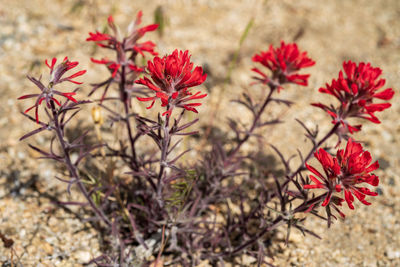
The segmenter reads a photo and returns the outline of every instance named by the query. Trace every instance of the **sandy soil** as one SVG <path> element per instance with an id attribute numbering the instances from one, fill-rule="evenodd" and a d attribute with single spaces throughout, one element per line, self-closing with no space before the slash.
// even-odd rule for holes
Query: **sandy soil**
<path id="1" fill-rule="evenodd" d="M 265 144 L 272 142 L 288 155 L 295 153 L 297 147 L 304 147 L 301 128 L 294 123 L 294 118 L 302 118 L 309 125 L 320 123 L 322 132 L 330 126 L 327 116 L 307 104 L 327 98 L 317 93 L 317 89 L 336 76 L 344 60 L 367 61 L 383 69 L 386 85 L 397 90 L 400 78 L 400 0 L 333 0 L 329 1 L 305 0 L 234 1 L 230 0 L 166 0 L 111 1 L 107 0 L 20 0 L 12 1 L 0 0 L 0 185 L 0 230 L 15 241 L 14 259 L 18 256 L 25 266 L 78 266 L 98 254 L 98 242 L 95 232 L 69 212 L 54 209 L 50 196 L 56 196 L 62 199 L 79 199 L 75 192 L 70 196 L 64 195 L 62 186 L 53 177 L 57 171 L 48 162 L 35 160 L 36 154 L 27 149 L 27 142 L 19 143 L 18 138 L 25 132 L 34 129 L 35 125 L 24 122 L 19 112 L 26 105 L 16 101 L 17 96 L 35 90 L 25 77 L 28 73 L 38 75 L 45 70 L 43 62 L 46 58 L 67 56 L 80 62 L 88 71 L 83 92 L 89 92 L 88 84 L 104 72 L 88 60 L 94 51 L 92 45 L 85 42 L 88 32 L 104 27 L 108 14 L 112 14 L 122 29 L 134 18 L 138 10 L 144 10 L 144 23 L 152 23 L 154 10 L 161 4 L 169 21 L 162 38 L 153 33 L 147 36 L 159 44 L 160 55 L 177 48 L 190 50 L 196 63 L 208 66 L 210 73 L 208 85 L 211 92 L 206 104 L 201 109 L 201 114 L 210 115 L 216 102 L 222 103 L 216 120 L 223 122 L 236 111 L 237 107 L 229 104 L 229 100 L 240 94 L 241 88 L 249 86 L 253 54 L 283 40 L 290 42 L 295 40 L 318 63 L 309 71 L 312 75 L 308 89 L 291 86 L 280 95 L 297 103 L 292 109 L 283 111 L 287 123 L 267 130 Z M 400 159 L 398 154 L 400 123 L 398 116 L 400 107 L 397 94 L 392 101 L 393 107 L 379 115 L 383 123 L 379 125 L 365 124 L 363 131 L 355 137 L 367 142 L 370 151 L 381 163 L 382 167 L 377 173 L 381 178 L 380 195 L 372 200 L 373 205 L 369 207 L 358 205 L 355 211 L 347 211 L 348 216 L 344 222 L 337 222 L 328 230 L 323 222 L 310 217 L 306 224 L 323 237 L 322 241 L 295 233 L 288 248 L 283 247 L 272 262 L 278 266 L 400 266 L 400 178 L 397 169 Z M 237 67 L 233 71 L 231 84 L 223 84 L 228 67 L 244 29 L 252 17 L 255 21 L 240 51 Z M 0 248 L 0 263 L 10 259 L 11 250 Z M 44 145 L 45 139 L 36 136 L 31 142 L 40 145 Z"/>

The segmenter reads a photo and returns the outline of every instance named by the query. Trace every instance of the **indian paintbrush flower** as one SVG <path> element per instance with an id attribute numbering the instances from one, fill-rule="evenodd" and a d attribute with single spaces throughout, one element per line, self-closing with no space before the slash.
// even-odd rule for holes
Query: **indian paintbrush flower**
<path id="1" fill-rule="evenodd" d="M 280 47 L 275 48 L 271 45 L 268 51 L 264 51 L 253 56 L 252 61 L 260 63 L 271 71 L 273 75 L 267 75 L 258 68 L 252 68 L 253 71 L 261 75 L 261 77 L 255 77 L 255 79 L 265 84 L 267 84 L 271 82 L 277 85 L 280 90 L 283 83 L 294 83 L 300 85 L 307 86 L 308 82 L 309 74 L 297 74 L 300 69 L 313 66 L 315 62 L 307 56 L 307 52 L 300 52 L 296 43 L 286 44 L 282 41 Z"/>
<path id="2" fill-rule="evenodd" d="M 145 85 L 156 93 L 156 95 L 151 97 L 137 97 L 138 100 L 143 101 L 152 101 L 151 105 L 147 108 L 151 108 L 158 97 L 161 101 L 161 107 L 167 107 L 167 110 L 162 114 L 170 116 L 174 107 L 180 107 L 190 111 L 197 113 L 196 107 L 201 105 L 201 103 L 188 103 L 189 101 L 203 98 L 207 96 L 207 94 L 203 94 L 199 91 L 194 94 L 190 92 L 190 88 L 202 84 L 206 79 L 207 75 L 203 73 L 202 67 L 197 66 L 193 69 L 194 65 L 190 60 L 190 56 L 188 51 L 181 51 L 175 50 L 172 54 L 162 57 L 164 58 L 155 57 L 153 61 L 148 62 L 147 70 L 151 76 L 151 80 L 146 77 L 137 80 L 136 83 Z"/>
<path id="3" fill-rule="evenodd" d="M 111 49 L 117 51 L 117 61 L 108 60 L 106 57 L 99 60 L 91 58 L 92 62 L 106 65 L 111 73 L 113 78 L 117 76 L 121 66 L 126 65 L 132 71 L 137 72 L 141 72 L 144 70 L 135 64 L 135 58 L 138 53 L 145 57 L 144 52 L 146 52 L 152 55 L 158 55 L 154 50 L 155 46 L 153 42 L 149 41 L 138 43 L 138 41 L 146 32 L 150 32 L 156 30 L 158 26 L 157 24 L 152 24 L 138 28 L 139 24 L 141 24 L 142 12 L 140 11 L 137 15 L 136 20 L 132 22 L 128 29 L 128 36 L 121 40 L 118 28 L 115 24 L 112 16 L 108 16 L 108 24 L 114 34 L 101 33 L 97 31 L 94 33 L 89 33 L 90 36 L 85 41 L 94 41 L 98 46 Z M 126 58 L 126 52 L 132 52 L 132 55 L 128 58 Z"/>
<path id="4" fill-rule="evenodd" d="M 351 61 L 343 62 L 344 73 L 340 70 L 338 79 L 333 79 L 331 84 L 326 84 L 326 88 L 320 88 L 319 92 L 329 94 L 337 98 L 340 103 L 339 107 L 330 106 L 320 103 L 314 103 L 313 105 L 326 111 L 333 119 L 332 123 L 340 122 L 342 126 L 347 128 L 350 133 L 361 130 L 361 125 L 357 125 L 353 126 L 348 123 L 347 118 L 353 117 L 365 119 L 369 120 L 374 123 L 380 123 L 379 119 L 375 116 L 375 112 L 383 111 L 392 105 L 389 103 L 374 103 L 374 99 L 389 100 L 393 97 L 394 93 L 392 88 L 381 90 L 385 83 L 385 79 L 378 78 L 382 74 L 382 69 L 372 67 L 370 63 L 361 62 L 358 65 Z"/>
<path id="5" fill-rule="evenodd" d="M 33 77 L 28 76 L 28 79 L 34 83 L 42 92 L 39 94 L 32 94 L 24 95 L 18 98 L 19 100 L 23 99 L 32 98 L 36 98 L 35 104 L 29 108 L 24 111 L 24 113 L 28 113 L 31 109 L 35 108 L 35 118 L 37 123 L 39 123 L 38 109 L 41 103 L 45 101 L 48 108 L 50 108 L 51 100 L 59 106 L 61 106 L 61 102 L 55 98 L 56 95 L 64 97 L 74 102 L 78 102 L 74 98 L 75 92 L 62 92 L 55 89 L 54 87 L 58 84 L 66 81 L 77 84 L 83 84 L 72 79 L 81 76 L 86 73 L 86 70 L 82 70 L 75 73 L 67 77 L 63 77 L 66 72 L 76 67 L 79 63 L 76 61 L 70 61 L 66 56 L 60 64 L 56 65 L 57 59 L 53 58 L 50 64 L 46 59 L 45 64 L 50 68 L 50 80 L 48 86 L 46 86 L 41 82 L 41 78 L 37 79 Z"/>
<path id="6" fill-rule="evenodd" d="M 362 203 L 366 205 L 371 205 L 365 199 L 366 195 L 374 196 L 378 195 L 367 188 L 359 184 L 365 183 L 374 186 L 378 186 L 379 182 L 379 178 L 371 172 L 379 168 L 378 160 L 371 164 L 372 158 L 368 151 L 364 151 L 362 145 L 354 141 L 350 138 L 348 141 L 345 149 L 338 149 L 336 157 L 331 155 L 321 147 L 314 155 L 321 164 L 323 168 L 324 174 L 323 174 L 310 165 L 306 164 L 307 169 L 314 174 L 309 176 L 313 183 L 304 185 L 304 189 L 322 189 L 326 191 L 323 195 L 322 207 L 331 206 L 344 218 L 344 215 L 337 207 L 345 200 L 350 209 L 354 209 L 353 202 L 355 197 Z M 342 191 L 344 196 L 344 200 L 341 195 Z"/>

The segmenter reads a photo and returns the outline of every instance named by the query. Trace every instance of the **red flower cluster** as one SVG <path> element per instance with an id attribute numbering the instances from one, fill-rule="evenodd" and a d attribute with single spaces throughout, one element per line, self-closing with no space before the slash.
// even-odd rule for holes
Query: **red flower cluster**
<path id="1" fill-rule="evenodd" d="M 307 86 L 308 82 L 309 74 L 300 74 L 296 73 L 301 69 L 313 66 L 315 62 L 307 56 L 307 52 L 300 52 L 296 43 L 286 44 L 282 41 L 280 47 L 275 48 L 271 45 L 268 51 L 262 52 L 253 56 L 252 61 L 261 63 L 261 64 L 271 70 L 272 74 L 272 78 L 257 68 L 251 69 L 263 77 L 256 77 L 254 78 L 266 84 L 271 82 L 279 86 L 285 83 L 295 83 L 299 85 Z"/>
<path id="2" fill-rule="evenodd" d="M 143 101 L 152 101 L 151 105 L 147 108 L 151 108 L 157 98 L 160 98 L 162 107 L 167 107 L 167 110 L 162 115 L 166 114 L 170 117 L 173 107 L 180 107 L 197 113 L 196 107 L 201 105 L 201 103 L 186 103 L 189 101 L 206 97 L 207 93 L 202 95 L 200 91 L 193 94 L 189 91 L 189 88 L 202 84 L 206 79 L 207 75 L 203 73 L 202 67 L 196 66 L 193 71 L 194 64 L 190 60 L 190 56 L 187 50 L 186 52 L 175 50 L 172 54 L 162 57 L 164 58 L 156 57 L 154 58 L 153 62 L 149 61 L 147 68 L 151 77 L 152 81 L 146 77 L 137 80 L 136 83 L 145 85 L 151 90 L 155 91 L 156 95 L 152 97 L 143 98 L 141 97 L 137 97 L 138 100 Z"/>
<path id="3" fill-rule="evenodd" d="M 353 195 L 361 202 L 366 205 L 371 205 L 365 199 L 365 195 L 374 196 L 378 195 L 367 188 L 358 186 L 359 184 L 366 183 L 376 187 L 379 183 L 379 177 L 370 173 L 380 167 L 378 161 L 371 164 L 372 160 L 370 153 L 364 150 L 361 144 L 355 142 L 350 138 L 345 149 L 339 149 L 335 158 L 321 148 L 314 154 L 324 169 L 324 175 L 311 166 L 306 164 L 307 169 L 317 176 L 310 175 L 309 177 L 315 183 L 302 186 L 306 189 L 313 189 L 318 188 L 328 191 L 323 195 L 325 198 L 321 206 L 331 205 L 342 217 L 346 217 L 338 208 L 344 200 L 341 197 L 333 195 L 335 191 L 338 193 L 344 191 L 344 197 L 350 209 L 354 209 L 353 203 L 354 199 Z M 310 209 L 314 206 L 313 204 Z"/>
<path id="4" fill-rule="evenodd" d="M 79 63 L 76 61 L 72 62 L 68 60 L 68 57 L 65 57 L 62 63 L 61 63 L 55 68 L 54 68 L 57 61 L 57 59 L 53 57 L 51 64 L 49 64 L 47 60 L 45 60 L 45 64 L 49 67 L 51 76 L 50 81 L 51 86 L 53 86 L 57 84 L 62 82 L 67 81 L 77 84 L 82 84 L 82 82 L 78 82 L 71 79 L 81 76 L 86 73 L 86 70 L 82 70 L 72 75 L 65 78 L 61 77 L 68 71 L 72 69 L 78 65 Z"/>
<path id="5" fill-rule="evenodd" d="M 389 100 L 394 96 L 394 91 L 390 88 L 377 92 L 385 85 L 385 79 L 378 79 L 382 72 L 381 68 L 373 68 L 370 63 L 367 64 L 363 62 L 357 64 L 349 61 L 343 63 L 343 67 L 345 75 L 340 70 L 338 79 L 333 79 L 331 85 L 326 84 L 326 88 L 320 88 L 319 92 L 329 94 L 337 98 L 340 102 L 340 106 L 336 108 L 332 106 L 329 107 L 320 103 L 314 103 L 313 105 L 323 109 L 334 119 L 332 123 L 340 122 L 344 127 L 345 125 L 350 133 L 361 130 L 361 125 L 352 126 L 345 120 L 350 117 L 356 117 L 369 120 L 374 123 L 380 123 L 379 119 L 373 114 L 391 107 L 391 103 L 373 103 L 374 98 L 385 100 Z"/>
<path id="6" fill-rule="evenodd" d="M 75 73 L 67 77 L 63 78 L 63 75 L 68 71 L 76 67 L 79 63 L 76 61 L 70 62 L 66 56 L 61 63 L 56 66 L 57 59 L 53 58 L 50 65 L 46 59 L 45 63 L 50 69 L 50 75 L 51 75 L 49 84 L 46 88 L 41 81 L 34 78 L 28 76 L 28 79 L 34 83 L 42 92 L 39 94 L 32 94 L 24 95 L 18 98 L 18 100 L 23 99 L 32 98 L 36 98 L 35 104 L 31 107 L 25 110 L 24 113 L 28 113 L 31 109 L 35 108 L 35 114 L 36 122 L 39 123 L 38 108 L 41 103 L 44 101 L 49 109 L 52 101 L 61 107 L 61 103 L 53 96 L 57 95 L 62 96 L 74 102 L 78 102 L 72 97 L 75 95 L 75 92 L 70 92 L 64 93 L 54 89 L 54 85 L 67 81 L 77 84 L 83 84 L 80 82 L 78 82 L 72 79 L 82 75 L 86 73 L 86 70 L 82 70 Z"/>
<path id="7" fill-rule="evenodd" d="M 108 20 L 108 24 L 115 34 L 113 35 L 97 32 L 88 34 L 91 36 L 87 38 L 86 41 L 93 41 L 100 47 L 112 49 L 117 51 L 118 59 L 116 62 L 105 58 L 98 60 L 91 58 L 92 62 L 106 65 L 114 78 L 118 75 L 118 71 L 122 65 L 126 65 L 131 70 L 135 72 L 141 72 L 144 70 L 137 66 L 134 61 L 136 55 L 140 54 L 145 57 L 144 52 L 150 53 L 152 55 L 158 55 L 154 50 L 155 46 L 154 42 L 148 41 L 141 43 L 136 42 L 147 32 L 153 31 L 158 28 L 158 24 L 153 24 L 138 28 L 138 26 L 141 22 L 142 16 L 142 11 L 138 12 L 138 13 L 135 21 L 130 24 L 128 31 L 128 36 L 122 40 L 118 40 L 118 30 L 114 22 L 113 16 L 109 16 Z M 133 54 L 129 59 L 125 57 L 125 52 L 129 52 L 130 50 Z"/>

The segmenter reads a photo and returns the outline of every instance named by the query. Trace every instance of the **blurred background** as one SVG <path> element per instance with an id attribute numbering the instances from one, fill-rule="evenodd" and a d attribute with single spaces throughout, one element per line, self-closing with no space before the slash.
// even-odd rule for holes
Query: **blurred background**
<path id="1" fill-rule="evenodd" d="M 189 50 L 196 65 L 202 65 L 209 75 L 205 87 L 209 95 L 200 110 L 200 121 L 203 126 L 210 122 L 223 128 L 228 116 L 246 121 L 246 116 L 238 106 L 229 102 L 245 90 L 261 94 L 259 88 L 249 86 L 251 80 L 252 56 L 272 44 L 279 45 L 280 41 L 295 42 L 317 62 L 315 66 L 302 72 L 311 74 L 308 87 L 286 86 L 279 96 L 296 102 L 291 109 L 278 106 L 269 114 L 283 117 L 287 123 L 266 129 L 260 142 L 269 150 L 268 142 L 278 146 L 286 156 L 296 153 L 296 148 L 307 148 L 301 127 L 293 120 L 300 117 L 309 127 L 318 124 L 322 132 L 330 127 L 330 119 L 321 111 L 309 106 L 311 102 L 331 102 L 330 98 L 317 92 L 318 88 L 336 78 L 344 60 L 364 61 L 382 69 L 387 87 L 393 87 L 396 92 L 391 108 L 379 114 L 382 124 L 378 125 L 366 122 L 361 133 L 354 138 L 364 141 L 374 158 L 379 160 L 381 168 L 377 173 L 382 180 L 378 190 L 381 195 L 371 200 L 373 204 L 369 207 L 358 205 L 355 211 L 346 210 L 347 217 L 344 222 L 337 221 L 327 232 L 325 223 L 312 217 L 305 223 L 324 239 L 320 240 L 294 232 L 288 248 L 282 245 L 272 263 L 278 266 L 400 266 L 400 178 L 397 168 L 400 164 L 398 134 L 400 130 L 398 95 L 400 78 L 400 0 L 333 0 L 329 1 L 307 0 L 235 0 L 135 0 L 112 1 L 108 0 L 0 0 L 0 227 L 0 231 L 15 240 L 14 251 L 0 247 L 0 262 L 7 262 L 13 252 L 25 266 L 78 266 L 97 255 L 101 245 L 94 231 L 82 223 L 71 211 L 55 209 L 51 202 L 53 197 L 64 198 L 65 187 L 53 178 L 57 171 L 49 162 L 35 160 L 38 154 L 28 150 L 27 142 L 18 143 L 19 137 L 36 127 L 19 114 L 29 103 L 16 101 L 17 96 L 34 92 L 36 88 L 26 79 L 26 75 L 38 76 L 49 73 L 44 64 L 44 59 L 69 57 L 80 62 L 81 68 L 89 70 L 85 76 L 81 98 L 85 97 L 90 90 L 89 84 L 105 78 L 108 74 L 103 68 L 90 62 L 90 57 L 100 58 L 106 55 L 86 40 L 89 31 L 105 30 L 108 15 L 112 14 L 122 33 L 140 10 L 144 12 L 143 25 L 156 22 L 163 24 L 160 31 L 146 34 L 145 39 L 154 41 L 161 56 L 176 49 Z M 36 136 L 28 141 L 40 146 L 46 143 L 42 137 Z M 251 265 L 251 259 L 243 259 L 244 266 Z M 74 191 L 69 199 L 80 199 Z M 92 118 L 87 118 L 86 124 L 90 125 Z M 198 142 L 192 145 L 198 149 Z"/>

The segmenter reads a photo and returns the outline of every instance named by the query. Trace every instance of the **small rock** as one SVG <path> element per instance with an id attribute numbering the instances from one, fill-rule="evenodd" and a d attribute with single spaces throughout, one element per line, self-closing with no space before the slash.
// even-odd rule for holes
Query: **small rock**
<path id="1" fill-rule="evenodd" d="M 20 239 L 24 239 L 26 234 L 26 230 L 25 229 L 21 229 L 23 230 L 20 230 L 19 235 Z"/>
<path id="2" fill-rule="evenodd" d="M 46 242 L 42 244 L 41 247 L 46 253 L 48 255 L 52 255 L 54 251 L 53 246 Z"/>
<path id="3" fill-rule="evenodd" d="M 388 248 L 386 251 L 387 258 L 391 260 L 393 260 L 399 258 L 400 258 L 400 250 L 393 250 L 392 248 Z"/>
<path id="4" fill-rule="evenodd" d="M 150 264 L 149 267 L 162 267 L 164 266 L 163 261 L 162 259 L 159 259 L 155 261 Z"/>
<path id="5" fill-rule="evenodd" d="M 298 244 L 304 241 L 304 237 L 301 233 L 300 235 L 300 232 L 296 232 L 292 231 L 292 233 L 290 235 L 290 240 L 297 244 Z"/>
<path id="6" fill-rule="evenodd" d="M 79 259 L 80 262 L 89 262 L 91 260 L 91 256 L 89 252 L 87 251 L 80 251 L 76 253 L 76 258 Z"/>
<path id="7" fill-rule="evenodd" d="M 251 256 L 244 254 L 242 257 L 242 264 L 245 266 L 249 266 L 253 263 L 257 261 L 257 259 Z"/>

